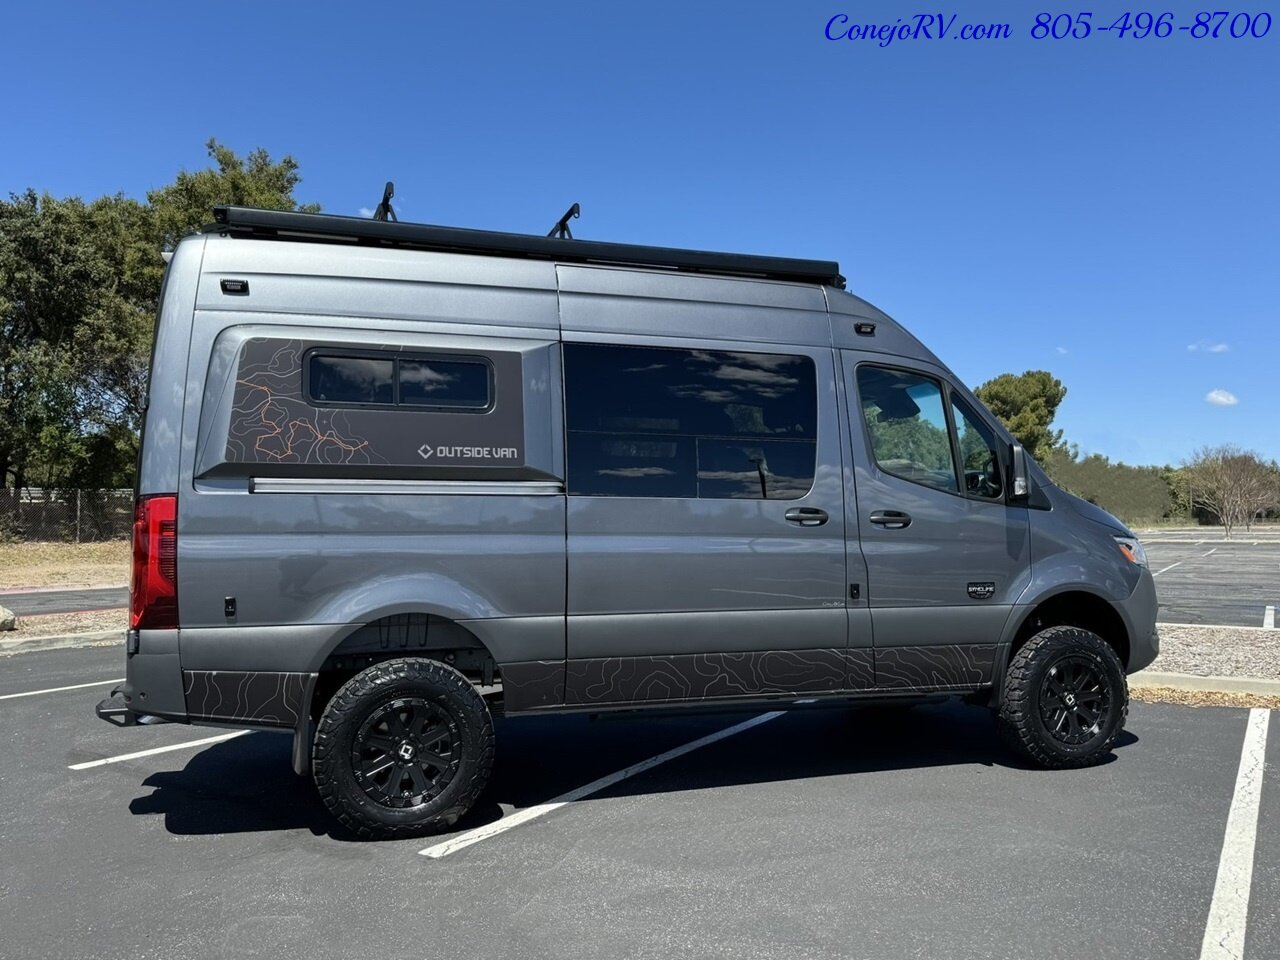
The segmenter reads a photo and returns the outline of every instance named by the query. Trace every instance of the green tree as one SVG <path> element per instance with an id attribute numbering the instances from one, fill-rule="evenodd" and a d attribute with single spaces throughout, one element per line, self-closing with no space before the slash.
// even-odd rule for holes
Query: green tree
<path id="1" fill-rule="evenodd" d="M 29 190 L 0 203 L 0 473 L 11 474 L 19 487 L 40 454 L 65 452 L 67 437 L 74 433 L 82 412 L 75 349 L 78 322 L 95 310 L 110 279 L 107 266 L 88 240 L 88 209 L 80 199 L 58 200 Z"/>
<path id="2" fill-rule="evenodd" d="M 299 206 L 292 193 L 299 182 L 298 165 L 290 156 L 276 162 L 261 148 L 242 158 L 212 139 L 207 146 L 215 167 L 194 172 L 181 171 L 173 183 L 149 193 L 147 204 L 116 194 L 86 203 L 79 198 L 58 199 L 29 189 L 0 202 L 0 485 L 126 485 L 131 482 L 156 313 L 164 268 L 161 250 L 212 220 L 212 206 L 225 203 L 280 209 L 318 210 L 316 205 Z"/>
<path id="3" fill-rule="evenodd" d="M 979 386 L 975 393 L 995 416 L 999 419 L 1032 457 L 1043 463 L 1052 450 L 1062 444 L 1062 430 L 1052 431 L 1052 425 L 1057 409 L 1067 392 L 1060 380 L 1043 370 L 1031 370 L 1019 375 L 1003 374 Z"/>
<path id="4" fill-rule="evenodd" d="M 234 205 L 290 211 L 319 212 L 319 204 L 298 204 L 294 197 L 294 191 L 300 181 L 297 161 L 289 154 L 274 162 L 265 149 L 258 148 L 242 158 L 215 139 L 210 139 L 205 146 L 216 167 L 193 172 L 181 171 L 172 184 L 149 192 L 148 201 L 153 211 L 160 242 L 170 248 L 183 236 L 212 222 L 212 208 L 217 205 Z"/>

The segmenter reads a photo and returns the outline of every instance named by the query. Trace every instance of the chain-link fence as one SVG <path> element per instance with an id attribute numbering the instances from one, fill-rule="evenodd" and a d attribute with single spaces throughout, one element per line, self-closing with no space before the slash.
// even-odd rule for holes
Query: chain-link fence
<path id="1" fill-rule="evenodd" d="M 134 494 L 132 490 L 58 490 L 35 488 L 23 488 L 19 491 L 8 488 L 0 491 L 0 540 L 85 542 L 124 538 L 131 535 Z"/>

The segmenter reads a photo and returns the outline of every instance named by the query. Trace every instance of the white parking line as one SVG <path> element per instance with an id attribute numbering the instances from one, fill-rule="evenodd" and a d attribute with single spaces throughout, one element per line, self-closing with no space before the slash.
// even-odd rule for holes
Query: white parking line
<path id="1" fill-rule="evenodd" d="M 1265 607 L 1263 625 L 1264 629 L 1275 629 L 1275 606 L 1269 605 Z"/>
<path id="2" fill-rule="evenodd" d="M 1240 960 L 1243 955 L 1265 753 L 1269 716 L 1269 710 L 1255 708 L 1250 711 L 1233 798 L 1229 811 L 1217 876 L 1200 955 L 1201 960 Z"/>
<path id="3" fill-rule="evenodd" d="M 0 695 L 0 700 L 4 700 L 38 695 L 42 694 L 66 691 L 106 685 L 123 682 L 124 678 L 113 679 L 38 690 L 10 694 Z"/>
<path id="4" fill-rule="evenodd" d="M 249 733 L 249 730 L 239 730 L 228 733 L 192 741 L 169 745 L 98 760 L 69 765 L 68 769 L 78 771 L 167 752 L 205 745 L 228 740 Z"/>
<path id="5" fill-rule="evenodd" d="M 419 855 L 441 858 L 549 813 L 564 806 L 601 791 L 621 781 L 668 761 L 782 716 L 785 711 L 774 711 L 763 714 L 677 747 L 579 787 L 544 803 L 534 805 L 504 817 L 496 822 L 464 832 L 438 844 L 420 850 Z"/>
<path id="6" fill-rule="evenodd" d="M 1216 552 L 1218 548 L 1216 547 L 1206 553 L 1197 557 L 1188 557 L 1167 566 L 1160 570 L 1153 573 L 1152 576 L 1155 577 L 1184 563 L 1189 560 L 1206 558 Z"/>

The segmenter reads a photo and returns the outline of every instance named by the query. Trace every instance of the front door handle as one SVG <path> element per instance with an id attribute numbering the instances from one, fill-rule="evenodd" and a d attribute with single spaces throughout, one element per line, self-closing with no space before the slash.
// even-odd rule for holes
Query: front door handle
<path id="1" fill-rule="evenodd" d="M 787 510 L 784 514 L 785 519 L 802 526 L 818 526 L 826 523 L 829 518 L 826 511 L 811 507 L 794 507 Z"/>
<path id="2" fill-rule="evenodd" d="M 870 513 L 869 522 L 885 527 L 887 529 L 902 529 L 908 527 L 912 522 L 909 514 L 901 511 L 887 510 Z"/>

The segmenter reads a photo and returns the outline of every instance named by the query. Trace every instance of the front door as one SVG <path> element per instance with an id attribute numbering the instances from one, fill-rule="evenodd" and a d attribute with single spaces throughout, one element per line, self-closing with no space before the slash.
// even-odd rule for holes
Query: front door
<path id="1" fill-rule="evenodd" d="M 942 371 L 925 364 L 903 364 L 882 355 L 843 350 L 841 358 L 847 392 L 857 501 L 856 528 L 867 567 L 868 595 L 874 636 L 876 686 L 892 688 L 970 687 L 990 680 L 996 647 L 1013 604 L 1030 577 L 1029 527 L 1026 507 L 1006 503 L 1005 446 L 979 406 L 953 387 Z"/>
<path id="2" fill-rule="evenodd" d="M 566 408 L 568 597 L 566 699 L 569 704 L 703 700 L 836 690 L 844 686 L 846 634 L 845 525 L 833 350 L 800 346 L 775 347 L 669 340 L 664 347 L 568 340 L 562 350 Z"/>

